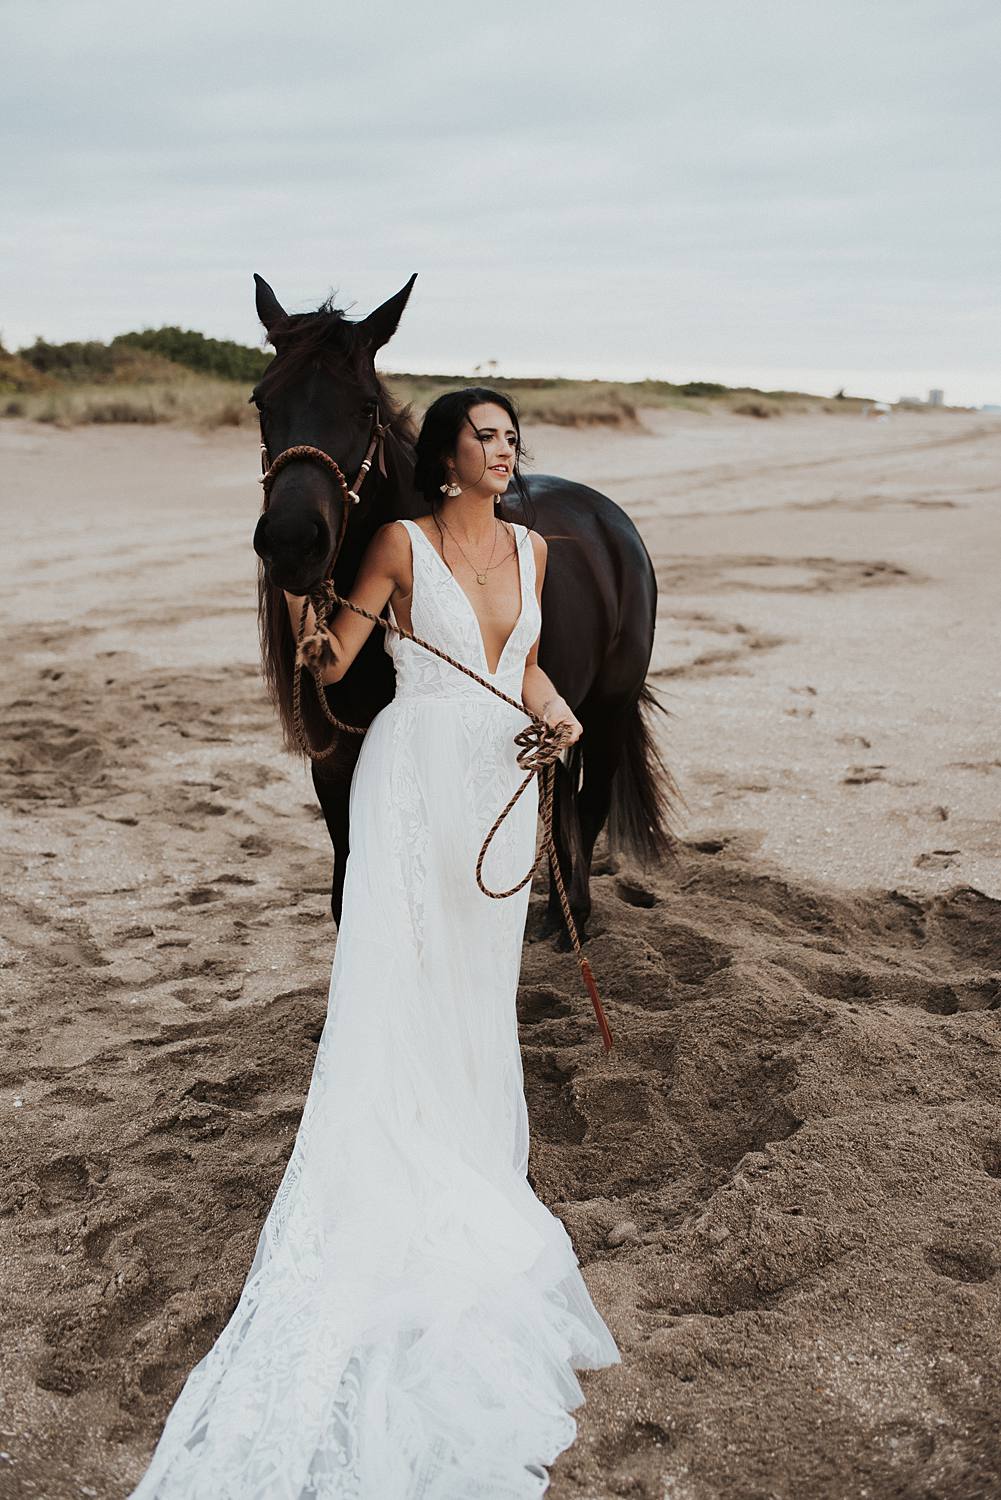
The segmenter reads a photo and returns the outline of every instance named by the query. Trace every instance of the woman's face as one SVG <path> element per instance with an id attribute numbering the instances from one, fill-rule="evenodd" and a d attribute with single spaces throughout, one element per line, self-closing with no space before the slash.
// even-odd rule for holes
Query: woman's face
<path id="1" fill-rule="evenodd" d="M 490 402 L 471 406 L 459 430 L 454 457 L 446 462 L 446 468 L 455 475 L 464 492 L 473 491 L 492 497 L 506 491 L 516 460 L 516 432 L 508 412 L 498 404 Z"/>

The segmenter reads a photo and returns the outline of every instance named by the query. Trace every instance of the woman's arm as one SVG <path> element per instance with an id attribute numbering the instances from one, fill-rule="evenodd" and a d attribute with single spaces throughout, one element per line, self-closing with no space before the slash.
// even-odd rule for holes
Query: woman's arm
<path id="1" fill-rule="evenodd" d="M 400 583 L 409 565 L 409 544 L 404 527 L 388 522 L 379 528 L 373 536 L 363 556 L 355 582 L 347 598 L 378 616 Z M 328 626 L 318 633 L 312 604 L 307 606 L 307 618 L 303 641 L 304 657 L 318 663 L 321 669 L 321 682 L 326 685 L 338 682 L 346 673 L 373 629 L 375 623 L 343 606 L 339 607 Z M 298 632 L 304 598 L 284 591 L 294 634 Z"/>
<path id="2" fill-rule="evenodd" d="M 522 689 L 522 701 L 529 711 L 549 724 L 568 723 L 572 732 L 567 742 L 573 744 L 583 734 L 582 726 L 549 677 L 538 664 L 537 657 L 539 640 L 538 636 L 527 655 Z M 541 598 L 548 552 L 548 546 L 544 538 L 533 531 L 528 533 L 535 549 L 537 596 L 541 612 Z"/>

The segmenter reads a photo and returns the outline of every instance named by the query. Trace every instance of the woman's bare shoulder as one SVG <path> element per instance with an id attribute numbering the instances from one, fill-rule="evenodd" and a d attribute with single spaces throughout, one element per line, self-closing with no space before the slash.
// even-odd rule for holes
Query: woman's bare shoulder
<path id="1" fill-rule="evenodd" d="M 373 534 L 365 551 L 364 568 L 391 576 L 398 582 L 407 581 L 410 573 L 410 539 L 406 527 L 395 520 L 380 525 Z"/>

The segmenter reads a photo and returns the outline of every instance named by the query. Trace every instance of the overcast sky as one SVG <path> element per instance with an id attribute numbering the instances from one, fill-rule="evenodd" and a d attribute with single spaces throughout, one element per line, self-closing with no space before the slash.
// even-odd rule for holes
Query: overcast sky
<path id="1" fill-rule="evenodd" d="M 685 0 L 427 0 L 394 4 L 237 0 L 0 0 L 4 52 L 0 333 L 9 349 L 34 339 L 108 338 L 128 329 L 174 323 L 248 343 L 260 342 L 251 273 L 262 273 L 290 312 L 314 307 L 332 291 L 359 318 L 419 272 L 405 319 L 380 360 L 384 369 L 469 370 L 493 358 L 502 372 L 721 380 L 896 397 L 941 385 L 953 402 L 1001 402 L 1000 5 L 997 0 Z"/>

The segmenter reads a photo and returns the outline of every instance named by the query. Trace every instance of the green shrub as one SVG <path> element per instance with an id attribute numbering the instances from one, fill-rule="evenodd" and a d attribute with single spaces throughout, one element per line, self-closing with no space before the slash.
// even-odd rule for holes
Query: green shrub
<path id="1" fill-rule="evenodd" d="M 114 375 L 114 359 L 111 349 L 105 344 L 95 341 L 52 344 L 38 337 L 33 345 L 18 351 L 18 356 L 40 374 L 53 376 L 66 381 L 91 380 Z"/>
<path id="2" fill-rule="evenodd" d="M 158 329 L 151 329 L 119 335 L 112 341 L 111 350 L 140 349 L 159 356 L 191 370 L 253 385 L 260 377 L 272 356 L 264 351 L 230 341 L 210 338 L 198 332 L 174 326 L 165 326 Z"/>
<path id="3" fill-rule="evenodd" d="M 680 391 L 684 396 L 698 397 L 722 395 L 729 389 L 725 385 L 713 382 L 699 381 L 693 381 L 680 386 Z"/>

